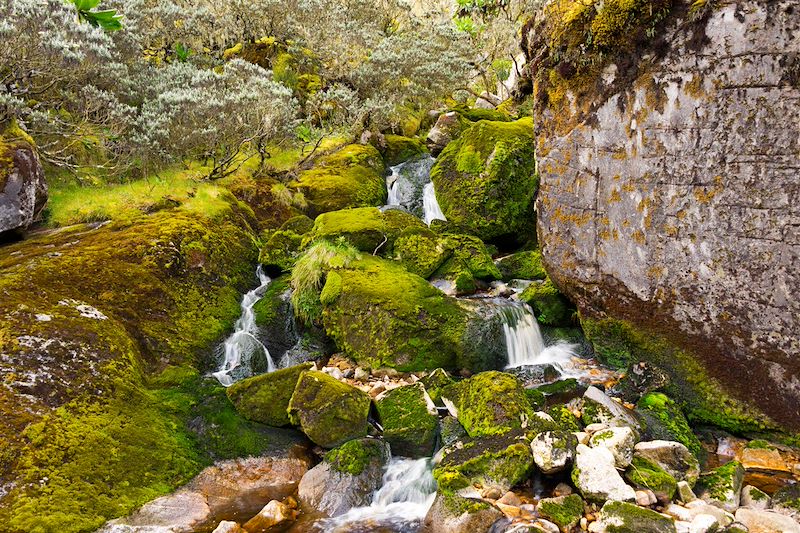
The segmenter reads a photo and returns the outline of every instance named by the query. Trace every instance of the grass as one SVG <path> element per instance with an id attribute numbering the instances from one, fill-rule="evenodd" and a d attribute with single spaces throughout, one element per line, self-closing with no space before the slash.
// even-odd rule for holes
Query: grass
<path id="1" fill-rule="evenodd" d="M 277 146 L 270 146 L 267 150 L 272 156 L 265 159 L 265 165 L 277 171 L 282 172 L 287 171 L 292 169 L 308 155 L 313 146 L 288 148 Z M 317 154 L 328 152 L 340 148 L 349 142 L 345 136 L 331 136 L 323 139 L 320 145 L 317 149 Z"/>

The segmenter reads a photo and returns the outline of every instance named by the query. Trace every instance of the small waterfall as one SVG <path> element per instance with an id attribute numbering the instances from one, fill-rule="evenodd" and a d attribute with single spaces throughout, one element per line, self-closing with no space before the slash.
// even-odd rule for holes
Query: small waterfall
<path id="1" fill-rule="evenodd" d="M 424 186 L 423 195 L 423 202 L 424 222 L 429 226 L 433 220 L 447 220 L 441 209 L 437 200 L 433 182 L 429 182 Z"/>
<path id="2" fill-rule="evenodd" d="M 274 371 L 275 367 L 269 352 L 262 342 L 255 335 L 257 331 L 255 314 L 253 310 L 254 306 L 262 297 L 271 280 L 264 272 L 260 264 L 255 271 L 260 285 L 244 295 L 241 305 L 242 312 L 234 327 L 234 331 L 226 340 L 224 344 L 224 360 L 220 369 L 212 375 L 223 385 L 227 387 L 233 384 L 236 380 L 251 376 L 253 372 L 254 360 L 259 354 L 263 353 L 266 359 L 268 372 Z"/>
<path id="3" fill-rule="evenodd" d="M 559 342 L 550 346 L 546 346 L 537 320 L 529 306 L 525 304 L 516 303 L 504 306 L 501 316 L 508 357 L 507 369 L 521 366 L 550 364 L 557 368 L 564 374 L 563 368 L 569 364 L 574 354 L 574 346 L 564 342 Z"/>
<path id="4" fill-rule="evenodd" d="M 431 460 L 427 458 L 420 459 L 392 458 L 385 469 L 381 487 L 374 493 L 371 505 L 352 509 L 345 514 L 335 518 L 322 520 L 317 523 L 317 528 L 326 533 L 346 533 L 376 531 L 393 531 L 403 533 L 417 531 L 435 498 L 436 484 L 432 474 Z"/>

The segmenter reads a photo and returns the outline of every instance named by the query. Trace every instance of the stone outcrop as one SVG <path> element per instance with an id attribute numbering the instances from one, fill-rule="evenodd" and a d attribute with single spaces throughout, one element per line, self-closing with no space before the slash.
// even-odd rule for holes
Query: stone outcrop
<path id="1" fill-rule="evenodd" d="M 547 271 L 558 287 L 577 303 L 587 331 L 605 357 L 621 364 L 651 356 L 677 378 L 673 390 L 691 405 L 689 416 L 741 430 L 769 427 L 800 428 L 800 334 L 796 323 L 800 310 L 800 181 L 800 18 L 796 2 L 740 0 L 710 7 L 704 18 L 696 20 L 679 5 L 657 29 L 660 37 L 606 65 L 591 81 L 581 80 L 562 90 L 560 101 L 554 101 L 556 90 L 549 86 L 537 117 L 537 155 L 540 183 L 537 204 L 538 232 Z M 575 64 L 546 62 L 547 46 L 535 43 L 536 31 L 527 33 L 529 67 L 541 94 L 545 70 L 568 77 Z"/>
<path id="2" fill-rule="evenodd" d="M 12 230 L 25 229 L 38 220 L 48 200 L 48 189 L 41 164 L 33 146 L 25 140 L 20 140 L 5 131 L 0 137 L 0 234 Z"/>

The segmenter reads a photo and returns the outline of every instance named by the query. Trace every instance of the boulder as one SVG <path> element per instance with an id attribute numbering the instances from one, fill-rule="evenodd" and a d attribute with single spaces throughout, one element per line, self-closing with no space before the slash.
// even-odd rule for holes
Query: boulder
<path id="1" fill-rule="evenodd" d="M 615 460 L 615 466 L 619 469 L 625 469 L 630 465 L 633 455 L 634 447 L 636 443 L 636 435 L 632 428 L 624 427 L 613 427 L 596 432 L 591 437 L 588 444 L 593 447 L 604 447 L 610 450 Z"/>
<path id="2" fill-rule="evenodd" d="M 440 401 L 442 391 L 448 386 L 454 383 L 452 378 L 442 367 L 434 370 L 420 380 L 429 396 L 435 403 Z"/>
<path id="3" fill-rule="evenodd" d="M 450 142 L 456 139 L 469 124 L 467 120 L 463 119 L 459 113 L 454 111 L 450 111 L 439 116 L 435 124 L 428 134 L 426 142 L 428 148 L 433 156 L 438 156 Z"/>
<path id="4" fill-rule="evenodd" d="M 443 280 L 453 283 L 456 294 L 467 294 L 475 292 L 480 281 L 487 282 L 500 279 L 500 272 L 494 263 L 486 246 L 479 238 L 470 235 L 448 234 L 439 238 L 439 246 L 448 253 L 448 259 L 429 276 L 435 281 Z"/>
<path id="5" fill-rule="evenodd" d="M 542 280 L 546 278 L 546 274 L 542 261 L 541 252 L 536 250 L 515 253 L 501 258 L 495 261 L 504 281 L 509 281 L 513 279 L 536 280 Z"/>
<path id="6" fill-rule="evenodd" d="M 759 489 L 751 485 L 747 485 L 742 488 L 740 503 L 741 506 L 756 510 L 765 510 L 771 508 L 771 501 L 770 496 Z M 777 508 L 776 512 L 781 512 Z"/>
<path id="7" fill-rule="evenodd" d="M 431 178 L 435 186 L 440 206 L 449 222 L 484 240 L 506 237 L 524 240 L 533 236 L 533 201 L 538 184 L 535 166 L 532 119 L 523 119 L 516 122 L 479 121 L 464 131 L 459 139 L 449 144 L 441 154 L 431 171 Z"/>
<path id="8" fill-rule="evenodd" d="M 537 466 L 544 474 L 549 475 L 560 472 L 568 468 L 574 460 L 578 443 L 577 439 L 574 434 L 566 431 L 547 431 L 538 434 L 531 442 L 531 447 L 534 461 Z"/>
<path id="9" fill-rule="evenodd" d="M 625 479 L 637 488 L 650 490 L 654 493 L 659 502 L 664 503 L 670 502 L 676 493 L 677 485 L 675 478 L 657 463 L 641 456 L 633 456 L 632 460 L 624 475 Z"/>
<path id="10" fill-rule="evenodd" d="M 704 500 L 720 507 L 729 512 L 733 512 L 739 507 L 741 491 L 745 472 L 740 462 L 732 461 L 707 473 L 701 474 L 696 488 L 699 496 Z"/>
<path id="11" fill-rule="evenodd" d="M 441 444 L 444 449 L 459 440 L 467 439 L 469 437 L 463 427 L 455 417 L 448 415 L 441 419 L 440 423 L 441 429 Z"/>
<path id="12" fill-rule="evenodd" d="M 259 262 L 269 268 L 283 272 L 290 271 L 304 246 L 304 237 L 311 229 L 313 222 L 310 218 L 302 215 L 290 218 L 277 230 L 267 233 L 268 237 L 266 244 L 262 247 L 259 257 Z"/>
<path id="13" fill-rule="evenodd" d="M 0 234 L 8 231 L 25 229 L 38 220 L 48 200 L 48 189 L 43 170 L 31 138 L 17 126 L 13 125 L 0 134 Z"/>
<path id="14" fill-rule="evenodd" d="M 548 277 L 543 280 L 538 280 L 529 285 L 519 296 L 520 300 L 530 305 L 540 324 L 557 327 L 571 325 L 574 309 L 571 304 L 552 282 Z"/>
<path id="15" fill-rule="evenodd" d="M 402 232 L 395 240 L 393 250 L 395 260 L 400 262 L 410 272 L 425 278 L 432 276 L 453 254 L 453 248 L 445 245 L 446 241 L 429 229 L 412 227 Z"/>
<path id="16" fill-rule="evenodd" d="M 287 410 L 300 375 L 314 366 L 310 362 L 245 379 L 237 382 L 226 389 L 227 395 L 238 411 L 245 418 L 277 427 L 286 426 L 291 424 Z"/>
<path id="17" fill-rule="evenodd" d="M 580 496 L 574 494 L 552 498 L 544 498 L 538 501 L 537 511 L 540 516 L 554 523 L 563 531 L 571 531 L 578 523 L 584 515 L 584 503 Z"/>
<path id="18" fill-rule="evenodd" d="M 800 521 L 800 485 L 795 483 L 784 487 L 775 492 L 772 497 L 771 503 L 773 511 L 792 517 L 796 520 Z"/>
<path id="19" fill-rule="evenodd" d="M 352 439 L 366 436 L 368 427 L 367 419 L 371 403 L 369 396 L 360 390 L 319 371 L 306 371 L 301 374 L 298 380 L 288 406 L 289 419 L 294 425 L 299 425 L 305 434 L 315 443 L 323 447 L 332 448 Z"/>
<path id="20" fill-rule="evenodd" d="M 445 494 L 438 492 L 434 501 L 426 516 L 420 533 L 476 533 L 488 531 L 495 522 L 505 516 L 498 508 L 484 501 L 469 499 L 454 495 Z"/>
<path id="21" fill-rule="evenodd" d="M 272 500 L 256 515 L 246 522 L 242 527 L 249 533 L 264 533 L 277 530 L 286 527 L 297 518 L 298 513 L 287 505 L 276 500 Z"/>
<path id="22" fill-rule="evenodd" d="M 589 386 L 584 394 L 583 399 L 582 419 L 583 423 L 587 425 L 595 423 L 600 423 L 615 427 L 630 427 L 640 433 L 642 426 L 641 422 L 635 413 L 621 404 L 611 399 L 611 398 L 594 386 Z"/>
<path id="23" fill-rule="evenodd" d="M 412 228 L 427 229 L 422 221 L 410 214 L 400 210 L 394 209 L 382 211 L 374 207 L 364 207 L 326 212 L 317 217 L 309 237 L 314 240 L 325 239 L 332 241 L 343 239 L 357 249 L 370 254 L 377 252 L 383 255 L 390 255 L 396 239 L 404 230 Z"/>
<path id="24" fill-rule="evenodd" d="M 643 361 L 635 361 L 630 363 L 624 375 L 614 387 L 615 392 L 618 392 L 622 398 L 629 402 L 636 403 L 642 397 L 647 394 L 666 387 L 671 382 L 668 374 L 653 364 Z"/>
<path id="25" fill-rule="evenodd" d="M 435 406 L 428 396 L 422 383 L 416 383 L 389 390 L 377 403 L 377 409 L 383 430 L 383 438 L 390 444 L 393 455 L 397 455 L 416 458 L 421 457 L 429 457 L 433 452 L 438 434 L 439 424 Z"/>
<path id="26" fill-rule="evenodd" d="M 640 457 L 653 462 L 670 474 L 676 481 L 686 481 L 690 487 L 694 486 L 700 473 L 699 462 L 683 444 L 677 442 L 663 441 L 648 441 L 637 443 L 634 449 L 634 457 Z"/>
<path id="27" fill-rule="evenodd" d="M 299 484 L 298 495 L 303 508 L 309 512 L 320 512 L 332 517 L 344 514 L 352 508 L 370 504 L 372 494 L 381 484 L 383 469 L 390 457 L 389 444 L 376 439 L 356 439 L 348 442 L 326 454 L 323 461 L 305 474 Z"/>
<path id="28" fill-rule="evenodd" d="M 769 493 L 773 493 L 790 483 L 793 477 L 790 466 L 779 451 L 772 446 L 758 441 L 751 441 L 741 452 L 740 460 L 745 471 L 746 481 Z"/>
<path id="29" fill-rule="evenodd" d="M 641 398 L 637 404 L 637 412 L 645 419 L 647 428 L 646 433 L 650 440 L 659 440 L 676 441 L 687 447 L 696 457 L 700 457 L 704 452 L 701 443 L 690 427 L 681 409 L 672 399 L 661 393 L 654 392 L 647 394 Z"/>
<path id="30" fill-rule="evenodd" d="M 580 443 L 576 449 L 576 458 L 571 477 L 573 482 L 585 499 L 592 502 L 601 503 L 608 500 L 629 501 L 635 501 L 635 490 L 626 484 L 616 469 L 614 455 L 605 447 L 591 448 Z"/>
<path id="31" fill-rule="evenodd" d="M 676 525 L 672 518 L 634 504 L 616 501 L 609 501 L 603 505 L 596 522 L 592 524 L 590 531 L 594 533 L 676 533 Z"/>
<path id="32" fill-rule="evenodd" d="M 737 522 L 745 526 L 749 533 L 800 533 L 800 524 L 791 518 L 779 513 L 770 511 L 741 508 L 736 511 L 735 516 Z"/>
<path id="33" fill-rule="evenodd" d="M 417 138 L 407 137 L 399 135 L 389 134 L 384 135 L 385 146 L 381 151 L 385 162 L 387 166 L 394 166 L 426 153 L 428 153 L 424 143 Z"/>

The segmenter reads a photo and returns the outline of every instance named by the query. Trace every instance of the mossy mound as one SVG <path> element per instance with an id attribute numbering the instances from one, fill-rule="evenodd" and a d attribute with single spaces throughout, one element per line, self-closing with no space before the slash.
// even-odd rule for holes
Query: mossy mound
<path id="1" fill-rule="evenodd" d="M 734 512 L 739 506 L 745 471 L 741 463 L 737 461 L 731 461 L 709 472 L 703 473 L 698 480 L 695 491 L 700 497 L 730 512 Z"/>
<path id="2" fill-rule="evenodd" d="M 453 253 L 452 248 L 444 245 L 443 240 L 428 228 L 409 228 L 399 235 L 394 244 L 394 259 L 402 264 L 410 272 L 428 279 Z"/>
<path id="3" fill-rule="evenodd" d="M 291 424 L 287 410 L 288 406 L 298 380 L 301 373 L 312 368 L 313 364 L 303 364 L 242 380 L 235 383 L 227 389 L 227 396 L 241 415 L 250 420 L 264 423 L 276 427 L 287 426 Z"/>
<path id="4" fill-rule="evenodd" d="M 377 402 L 377 410 L 384 430 L 383 437 L 390 445 L 393 454 L 409 457 L 429 457 L 433 452 L 438 434 L 439 425 L 437 416 L 429 412 L 424 387 L 420 382 L 391 390 Z"/>
<path id="5" fill-rule="evenodd" d="M 631 503 L 616 501 L 608 501 L 603 506 L 597 520 L 603 525 L 600 530 L 610 533 L 676 533 L 676 528 L 674 519 L 670 517 L 649 509 L 643 508 Z"/>
<path id="6" fill-rule="evenodd" d="M 380 440 L 368 438 L 351 440 L 325 454 L 324 459 L 335 470 L 342 473 L 346 473 L 355 476 L 360 476 L 371 464 L 377 464 L 378 469 L 388 460 L 385 444 Z"/>
<path id="7" fill-rule="evenodd" d="M 303 193 L 308 204 L 309 212 L 315 216 L 322 213 L 355 207 L 370 206 L 379 206 L 385 203 L 387 193 L 383 175 L 384 164 L 380 154 L 374 147 L 367 145 L 351 144 L 332 154 L 321 157 L 316 161 L 312 169 L 302 172 L 289 186 Z"/>
<path id="8" fill-rule="evenodd" d="M 278 230 L 265 232 L 268 238 L 259 255 L 259 262 L 264 265 L 283 272 L 290 271 L 296 259 L 304 247 L 304 237 L 313 227 L 313 221 L 306 216 L 300 215 L 291 218 L 281 225 Z"/>
<path id="9" fill-rule="evenodd" d="M 452 378 L 443 368 L 438 368 L 431 372 L 420 380 L 429 396 L 434 402 L 439 402 L 441 398 L 441 392 L 448 386 L 454 383 Z"/>
<path id="10" fill-rule="evenodd" d="M 436 188 L 437 198 L 448 221 L 485 240 L 506 236 L 516 237 L 532 235 L 534 226 L 533 201 L 538 185 L 538 178 L 535 172 L 533 126 L 532 119 L 524 119 L 513 123 L 482 121 L 478 122 L 462 133 L 458 140 L 451 142 L 444 150 L 431 171 L 431 178 Z"/>
<path id="11" fill-rule="evenodd" d="M 636 408 L 644 415 L 647 422 L 647 430 L 652 438 L 679 442 L 688 448 L 696 457 L 700 457 L 704 453 L 702 445 L 691 429 L 679 406 L 667 396 L 661 393 L 649 393 L 640 399 Z"/>
<path id="12" fill-rule="evenodd" d="M 539 323 L 548 326 L 566 326 L 570 325 L 573 312 L 571 304 L 552 282 L 548 277 L 545 281 L 535 282 L 528 287 L 520 294 L 519 299 L 531 306 L 536 317 Z"/>
<path id="13" fill-rule="evenodd" d="M 457 294 L 466 294 L 474 292 L 477 287 L 477 280 L 484 281 L 493 281 L 501 278 L 501 273 L 493 261 L 489 249 L 479 238 L 469 235 L 448 234 L 441 237 L 439 241 L 441 247 L 449 253 L 449 258 L 430 276 L 434 279 L 441 280 L 448 280 L 454 282 Z"/>
<path id="14" fill-rule="evenodd" d="M 541 252 L 537 251 L 525 251 L 516 253 L 497 260 L 496 264 L 504 281 L 509 281 L 513 279 L 542 280 L 546 279 L 546 272 L 543 266 Z"/>
<path id="15" fill-rule="evenodd" d="M 640 456 L 634 456 L 630 466 L 625 470 L 624 477 L 638 489 L 648 489 L 652 491 L 660 501 L 665 502 L 671 501 L 674 496 L 677 489 L 677 482 L 674 477 L 654 462 Z"/>
<path id="16" fill-rule="evenodd" d="M 304 433 L 315 443 L 326 448 L 332 448 L 349 440 L 366 436 L 368 427 L 367 421 L 371 400 L 365 393 L 324 373 L 315 371 L 307 371 L 302 373 L 294 389 L 288 407 L 289 418 L 292 423 L 301 427 Z"/>
<path id="17" fill-rule="evenodd" d="M 373 207 L 365 207 L 328 212 L 317 217 L 310 235 L 310 239 L 324 239 L 336 241 L 342 238 L 358 250 L 372 254 L 376 251 L 382 255 L 390 255 L 396 240 L 404 231 L 411 229 L 427 229 L 422 221 L 410 214 L 399 210 L 393 209 L 382 212 L 378 209 Z"/>
<path id="18" fill-rule="evenodd" d="M 471 122 L 477 122 L 482 120 L 493 121 L 508 122 L 512 120 L 509 114 L 499 109 L 493 109 L 473 108 L 465 106 L 457 106 L 450 109 L 457 112 L 461 115 L 461 116 Z"/>
<path id="19" fill-rule="evenodd" d="M 534 413 L 524 389 L 518 379 L 512 375 L 497 371 L 483 372 L 448 387 L 442 392 L 442 396 L 453 402 L 458 412 L 458 418 L 470 437 L 497 435 L 522 427 L 522 421 L 534 418 Z"/>
<path id="20" fill-rule="evenodd" d="M 581 497 L 575 493 L 570 495 L 553 498 L 546 498 L 539 501 L 537 508 L 539 515 L 548 520 L 558 525 L 561 530 L 567 531 L 576 526 L 584 514 L 584 503 Z"/>
<path id="21" fill-rule="evenodd" d="M 384 135 L 385 143 L 385 148 L 381 151 L 387 166 L 393 166 L 411 159 L 417 156 L 427 153 L 428 151 L 424 144 L 420 139 L 391 134 Z"/>

